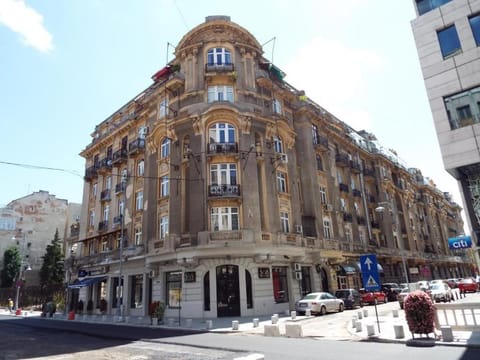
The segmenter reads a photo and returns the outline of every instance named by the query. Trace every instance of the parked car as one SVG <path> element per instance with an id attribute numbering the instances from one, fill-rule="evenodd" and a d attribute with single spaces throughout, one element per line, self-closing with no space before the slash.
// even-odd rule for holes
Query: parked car
<path id="1" fill-rule="evenodd" d="M 323 315 L 329 312 L 342 312 L 344 309 L 344 303 L 342 299 L 339 299 L 330 293 L 326 292 L 317 292 L 313 293 L 310 293 L 306 295 L 300 300 L 296 302 L 295 307 L 297 313 L 301 314 L 305 314 L 306 310 L 310 308 L 311 314 L 316 314 Z"/>
<path id="2" fill-rule="evenodd" d="M 395 301 L 397 300 L 397 296 L 401 291 L 402 290 L 398 284 L 396 283 L 383 283 L 381 287 L 381 289 L 387 296 L 388 301 Z"/>
<path id="3" fill-rule="evenodd" d="M 441 279 L 436 279 L 434 280 L 430 280 L 428 283 L 428 284 L 430 288 L 435 284 L 443 283 L 447 283 L 447 280 Z"/>
<path id="4" fill-rule="evenodd" d="M 348 309 L 353 309 L 357 307 L 362 307 L 363 305 L 361 301 L 361 296 L 359 292 L 355 289 L 340 289 L 335 292 L 335 297 L 336 297 L 343 300 L 345 308 Z"/>
<path id="5" fill-rule="evenodd" d="M 460 291 L 461 292 L 465 293 L 470 292 L 477 292 L 478 288 L 478 284 L 476 282 L 473 278 L 464 278 L 459 282 L 458 287 Z"/>
<path id="6" fill-rule="evenodd" d="M 430 290 L 431 292 L 431 296 L 435 303 L 436 302 L 451 302 L 453 298 L 453 294 L 449 286 L 445 283 L 439 282 L 440 283 L 435 283 L 431 286 Z"/>
<path id="7" fill-rule="evenodd" d="M 397 299 L 399 303 L 400 309 L 404 309 L 404 303 L 405 299 L 412 290 L 409 289 L 409 287 L 404 287 L 401 291 L 397 296 Z"/>
<path id="8" fill-rule="evenodd" d="M 430 289 L 429 282 L 425 280 L 422 281 L 418 281 L 417 283 L 419 287 L 420 288 L 426 290 Z"/>
<path id="9" fill-rule="evenodd" d="M 458 288 L 458 285 L 461 280 L 461 278 L 449 278 L 451 279 L 447 279 L 447 283 L 450 287 L 452 289 Z"/>
<path id="10" fill-rule="evenodd" d="M 372 305 L 379 302 L 386 303 L 388 302 L 388 297 L 386 293 L 382 291 L 367 291 L 363 288 L 359 290 L 359 292 L 361 296 L 361 300 L 362 304 L 370 304 Z"/>

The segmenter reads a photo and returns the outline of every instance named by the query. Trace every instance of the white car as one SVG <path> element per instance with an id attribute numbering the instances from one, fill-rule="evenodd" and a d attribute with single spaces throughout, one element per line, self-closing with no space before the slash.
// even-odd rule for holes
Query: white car
<path id="1" fill-rule="evenodd" d="M 451 290 L 449 286 L 445 283 L 436 283 L 431 286 L 430 290 L 432 299 L 436 302 L 448 302 L 452 301 L 453 297 L 452 291 Z"/>
<path id="2" fill-rule="evenodd" d="M 297 313 L 301 314 L 305 314 L 306 310 L 310 309 L 311 314 L 316 314 L 323 315 L 329 312 L 342 312 L 344 309 L 344 303 L 342 299 L 339 299 L 330 293 L 326 292 L 317 292 L 313 293 L 310 293 L 306 295 L 300 300 L 296 302 L 295 307 Z"/>

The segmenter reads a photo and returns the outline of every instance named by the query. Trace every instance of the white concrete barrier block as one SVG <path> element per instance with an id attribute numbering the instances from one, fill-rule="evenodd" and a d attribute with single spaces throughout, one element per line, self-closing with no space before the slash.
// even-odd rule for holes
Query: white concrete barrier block
<path id="1" fill-rule="evenodd" d="M 276 337 L 280 336 L 280 332 L 279 325 L 277 324 L 273 324 L 271 325 L 267 324 L 265 325 L 264 326 L 264 336 L 275 337 Z"/>
<path id="2" fill-rule="evenodd" d="M 285 326 L 285 335 L 288 337 L 296 338 L 300 338 L 303 337 L 303 330 L 301 324 L 292 324 L 286 323 Z"/>
<path id="3" fill-rule="evenodd" d="M 362 322 L 360 321 L 356 321 L 355 326 L 356 332 L 361 332 L 362 330 Z"/>
<path id="4" fill-rule="evenodd" d="M 452 328 L 449 326 L 441 326 L 441 330 L 443 342 L 453 342 L 454 340 Z"/>
<path id="5" fill-rule="evenodd" d="M 376 335 L 375 334 L 375 329 L 374 324 L 367 324 L 366 327 L 367 331 L 367 335 L 370 336 Z"/>
<path id="6" fill-rule="evenodd" d="M 239 321 L 237 320 L 233 320 L 232 323 L 232 330 L 239 330 Z"/>
<path id="7" fill-rule="evenodd" d="M 254 318 L 253 321 L 253 326 L 254 328 L 259 327 L 259 320 L 258 318 Z"/>
<path id="8" fill-rule="evenodd" d="M 394 324 L 394 330 L 395 338 L 398 339 L 403 339 L 405 336 L 404 328 L 403 325 L 399 324 Z"/>
<path id="9" fill-rule="evenodd" d="M 206 320 L 206 328 L 208 329 L 212 329 L 213 325 L 213 321 L 211 320 Z"/>
<path id="10" fill-rule="evenodd" d="M 292 320 L 295 320 L 296 318 L 296 311 L 291 311 L 290 315 Z"/>
<path id="11" fill-rule="evenodd" d="M 393 309 L 392 312 L 394 318 L 398 318 L 399 317 L 399 313 L 398 309 Z"/>

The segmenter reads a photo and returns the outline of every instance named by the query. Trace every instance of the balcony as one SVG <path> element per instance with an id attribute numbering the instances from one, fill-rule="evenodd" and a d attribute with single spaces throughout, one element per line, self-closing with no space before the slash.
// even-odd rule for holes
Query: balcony
<path id="1" fill-rule="evenodd" d="M 373 181 L 375 180 L 375 170 L 373 168 L 365 167 L 363 170 L 363 174 L 366 180 Z"/>
<path id="2" fill-rule="evenodd" d="M 101 192 L 100 199 L 102 201 L 110 201 L 111 199 L 111 191 L 110 189 L 106 189 Z"/>
<path id="3" fill-rule="evenodd" d="M 347 184 L 341 183 L 340 182 L 339 187 L 340 192 L 344 192 L 347 193 L 349 192 L 349 188 Z"/>
<path id="4" fill-rule="evenodd" d="M 98 230 L 99 232 L 103 232 L 108 230 L 108 220 L 104 220 L 104 221 L 99 222 L 98 226 Z"/>
<path id="5" fill-rule="evenodd" d="M 126 187 L 126 183 L 124 182 L 122 182 L 115 185 L 115 194 L 119 194 L 124 192 Z"/>
<path id="6" fill-rule="evenodd" d="M 122 221 L 122 215 L 118 215 L 113 218 L 113 226 L 117 226 L 121 225 Z"/>
<path id="7" fill-rule="evenodd" d="M 128 157 L 128 153 L 126 148 L 124 148 L 114 152 L 112 158 L 112 165 L 115 166 L 123 164 L 121 163 L 126 163 Z"/>
<path id="8" fill-rule="evenodd" d="M 338 153 L 335 155 L 335 159 L 337 166 L 344 167 L 346 167 L 350 166 L 350 162 L 349 157 L 347 154 L 342 153 Z"/>
<path id="9" fill-rule="evenodd" d="M 359 174 L 361 171 L 361 165 L 357 161 L 351 160 L 350 163 L 350 168 L 353 173 Z"/>
<path id="10" fill-rule="evenodd" d="M 343 215 L 343 219 L 345 222 L 349 222 L 351 223 L 353 222 L 353 218 L 352 214 L 348 213 L 344 213 Z"/>
<path id="11" fill-rule="evenodd" d="M 137 139 L 129 143 L 129 146 L 128 151 L 129 155 L 134 155 L 141 152 L 144 152 L 146 143 L 144 138 L 138 138 Z"/>
<path id="12" fill-rule="evenodd" d="M 220 143 L 214 142 L 216 143 L 209 143 L 208 148 L 208 153 L 211 154 L 219 154 L 234 153 L 238 153 L 238 144 L 235 142 Z"/>
<path id="13" fill-rule="evenodd" d="M 327 151 L 329 147 L 329 143 L 327 138 L 319 135 L 318 134 L 314 142 L 314 146 L 315 148 L 320 150 L 321 151 Z"/>
<path id="14" fill-rule="evenodd" d="M 212 197 L 238 197 L 240 194 L 240 185 L 209 185 L 209 196 Z"/>
<path id="15" fill-rule="evenodd" d="M 356 197 L 361 198 L 362 196 L 361 190 L 357 189 L 352 189 L 352 193 L 354 197 Z"/>
<path id="16" fill-rule="evenodd" d="M 99 161 L 98 171 L 100 172 L 104 172 L 108 171 L 112 169 L 112 158 L 110 157 L 105 157 Z"/>
<path id="17" fill-rule="evenodd" d="M 233 63 L 226 63 L 222 64 L 206 64 L 205 67 L 205 72 L 208 73 L 219 73 L 230 72 L 234 71 L 234 67 Z"/>
<path id="18" fill-rule="evenodd" d="M 97 166 L 89 166 L 85 171 L 84 181 L 90 181 L 98 177 L 98 175 Z"/>

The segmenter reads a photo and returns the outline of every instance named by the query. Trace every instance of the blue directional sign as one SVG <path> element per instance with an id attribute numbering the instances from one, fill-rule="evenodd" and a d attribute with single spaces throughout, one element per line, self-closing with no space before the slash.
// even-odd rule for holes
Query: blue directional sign
<path id="1" fill-rule="evenodd" d="M 362 275 L 363 285 L 366 291 L 376 291 L 380 289 L 380 280 L 378 270 L 378 266 L 377 259 L 375 254 L 364 255 L 360 256 L 360 262 Z"/>

